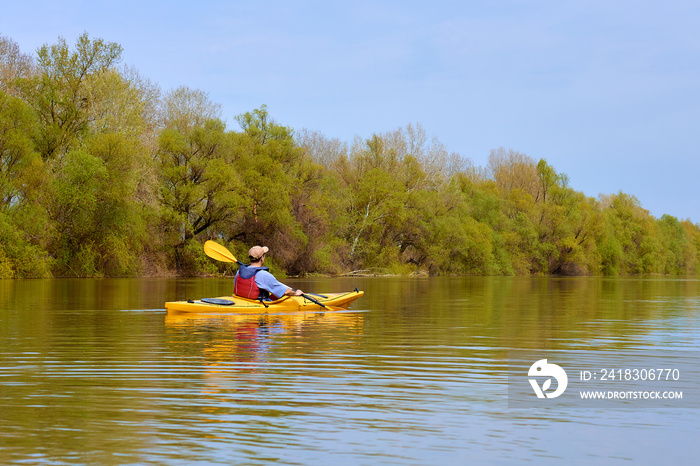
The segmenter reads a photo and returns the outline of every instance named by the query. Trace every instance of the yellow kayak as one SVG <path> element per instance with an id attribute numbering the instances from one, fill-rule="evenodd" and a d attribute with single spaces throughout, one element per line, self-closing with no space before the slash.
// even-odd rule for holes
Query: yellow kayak
<path id="1" fill-rule="evenodd" d="M 286 296 L 274 301 L 263 301 L 248 299 L 237 296 L 230 296 L 215 298 L 203 298 L 199 300 L 165 302 L 165 306 L 168 313 L 225 313 L 248 314 L 258 314 L 282 312 L 314 311 L 325 310 L 338 310 L 345 309 L 354 301 L 365 293 L 357 290 L 351 292 L 318 294 L 298 296 Z"/>

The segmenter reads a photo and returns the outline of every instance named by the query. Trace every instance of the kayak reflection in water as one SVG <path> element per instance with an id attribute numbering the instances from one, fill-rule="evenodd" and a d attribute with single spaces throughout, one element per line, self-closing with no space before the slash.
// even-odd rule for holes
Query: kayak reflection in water
<path id="1" fill-rule="evenodd" d="M 241 265 L 234 279 L 234 294 L 241 297 L 250 299 L 273 300 L 279 299 L 283 296 L 300 296 L 304 293 L 300 290 L 295 290 L 278 281 L 269 271 L 268 267 L 264 267 L 265 256 L 269 249 L 267 246 L 255 246 L 250 249 L 248 254 L 250 261 L 250 265 Z"/>

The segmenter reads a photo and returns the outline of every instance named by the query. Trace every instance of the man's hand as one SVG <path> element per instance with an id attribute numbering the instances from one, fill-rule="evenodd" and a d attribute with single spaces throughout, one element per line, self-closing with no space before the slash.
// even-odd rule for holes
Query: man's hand
<path id="1" fill-rule="evenodd" d="M 304 293 L 303 292 L 302 290 L 295 290 L 291 288 L 287 288 L 287 290 L 285 293 L 285 295 L 292 296 L 300 296 Z"/>

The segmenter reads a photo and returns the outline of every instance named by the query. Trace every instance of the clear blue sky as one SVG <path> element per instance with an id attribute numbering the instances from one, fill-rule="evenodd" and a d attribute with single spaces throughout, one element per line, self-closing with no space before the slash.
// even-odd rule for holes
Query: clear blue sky
<path id="1" fill-rule="evenodd" d="M 647 0 L 437 1 L 196 1 L 24 1 L 3 2 L 0 12 L 0 33 L 16 41 L 25 53 L 33 54 L 44 43 L 53 44 L 61 35 L 71 44 L 83 32 L 124 46 L 123 61 L 166 90 L 182 85 L 208 92 L 211 100 L 220 104 L 230 128 L 234 116 L 265 104 L 276 122 L 297 129 L 306 128 L 346 141 L 418 122 L 449 149 L 485 167 L 490 149 L 501 147 L 517 150 L 537 159 L 544 158 L 559 171 L 569 175 L 572 187 L 591 196 L 620 191 L 635 195 L 655 217 L 666 213 L 700 223 L 700 156 L 700 1 Z"/>

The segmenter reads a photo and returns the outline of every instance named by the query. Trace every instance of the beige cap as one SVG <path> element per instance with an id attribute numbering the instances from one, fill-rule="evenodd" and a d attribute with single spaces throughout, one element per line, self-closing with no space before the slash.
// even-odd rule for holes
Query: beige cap
<path id="1" fill-rule="evenodd" d="M 253 246 L 249 251 L 248 255 L 251 261 L 255 261 L 254 262 L 258 260 L 265 254 L 269 251 L 269 248 L 265 246 Z"/>

